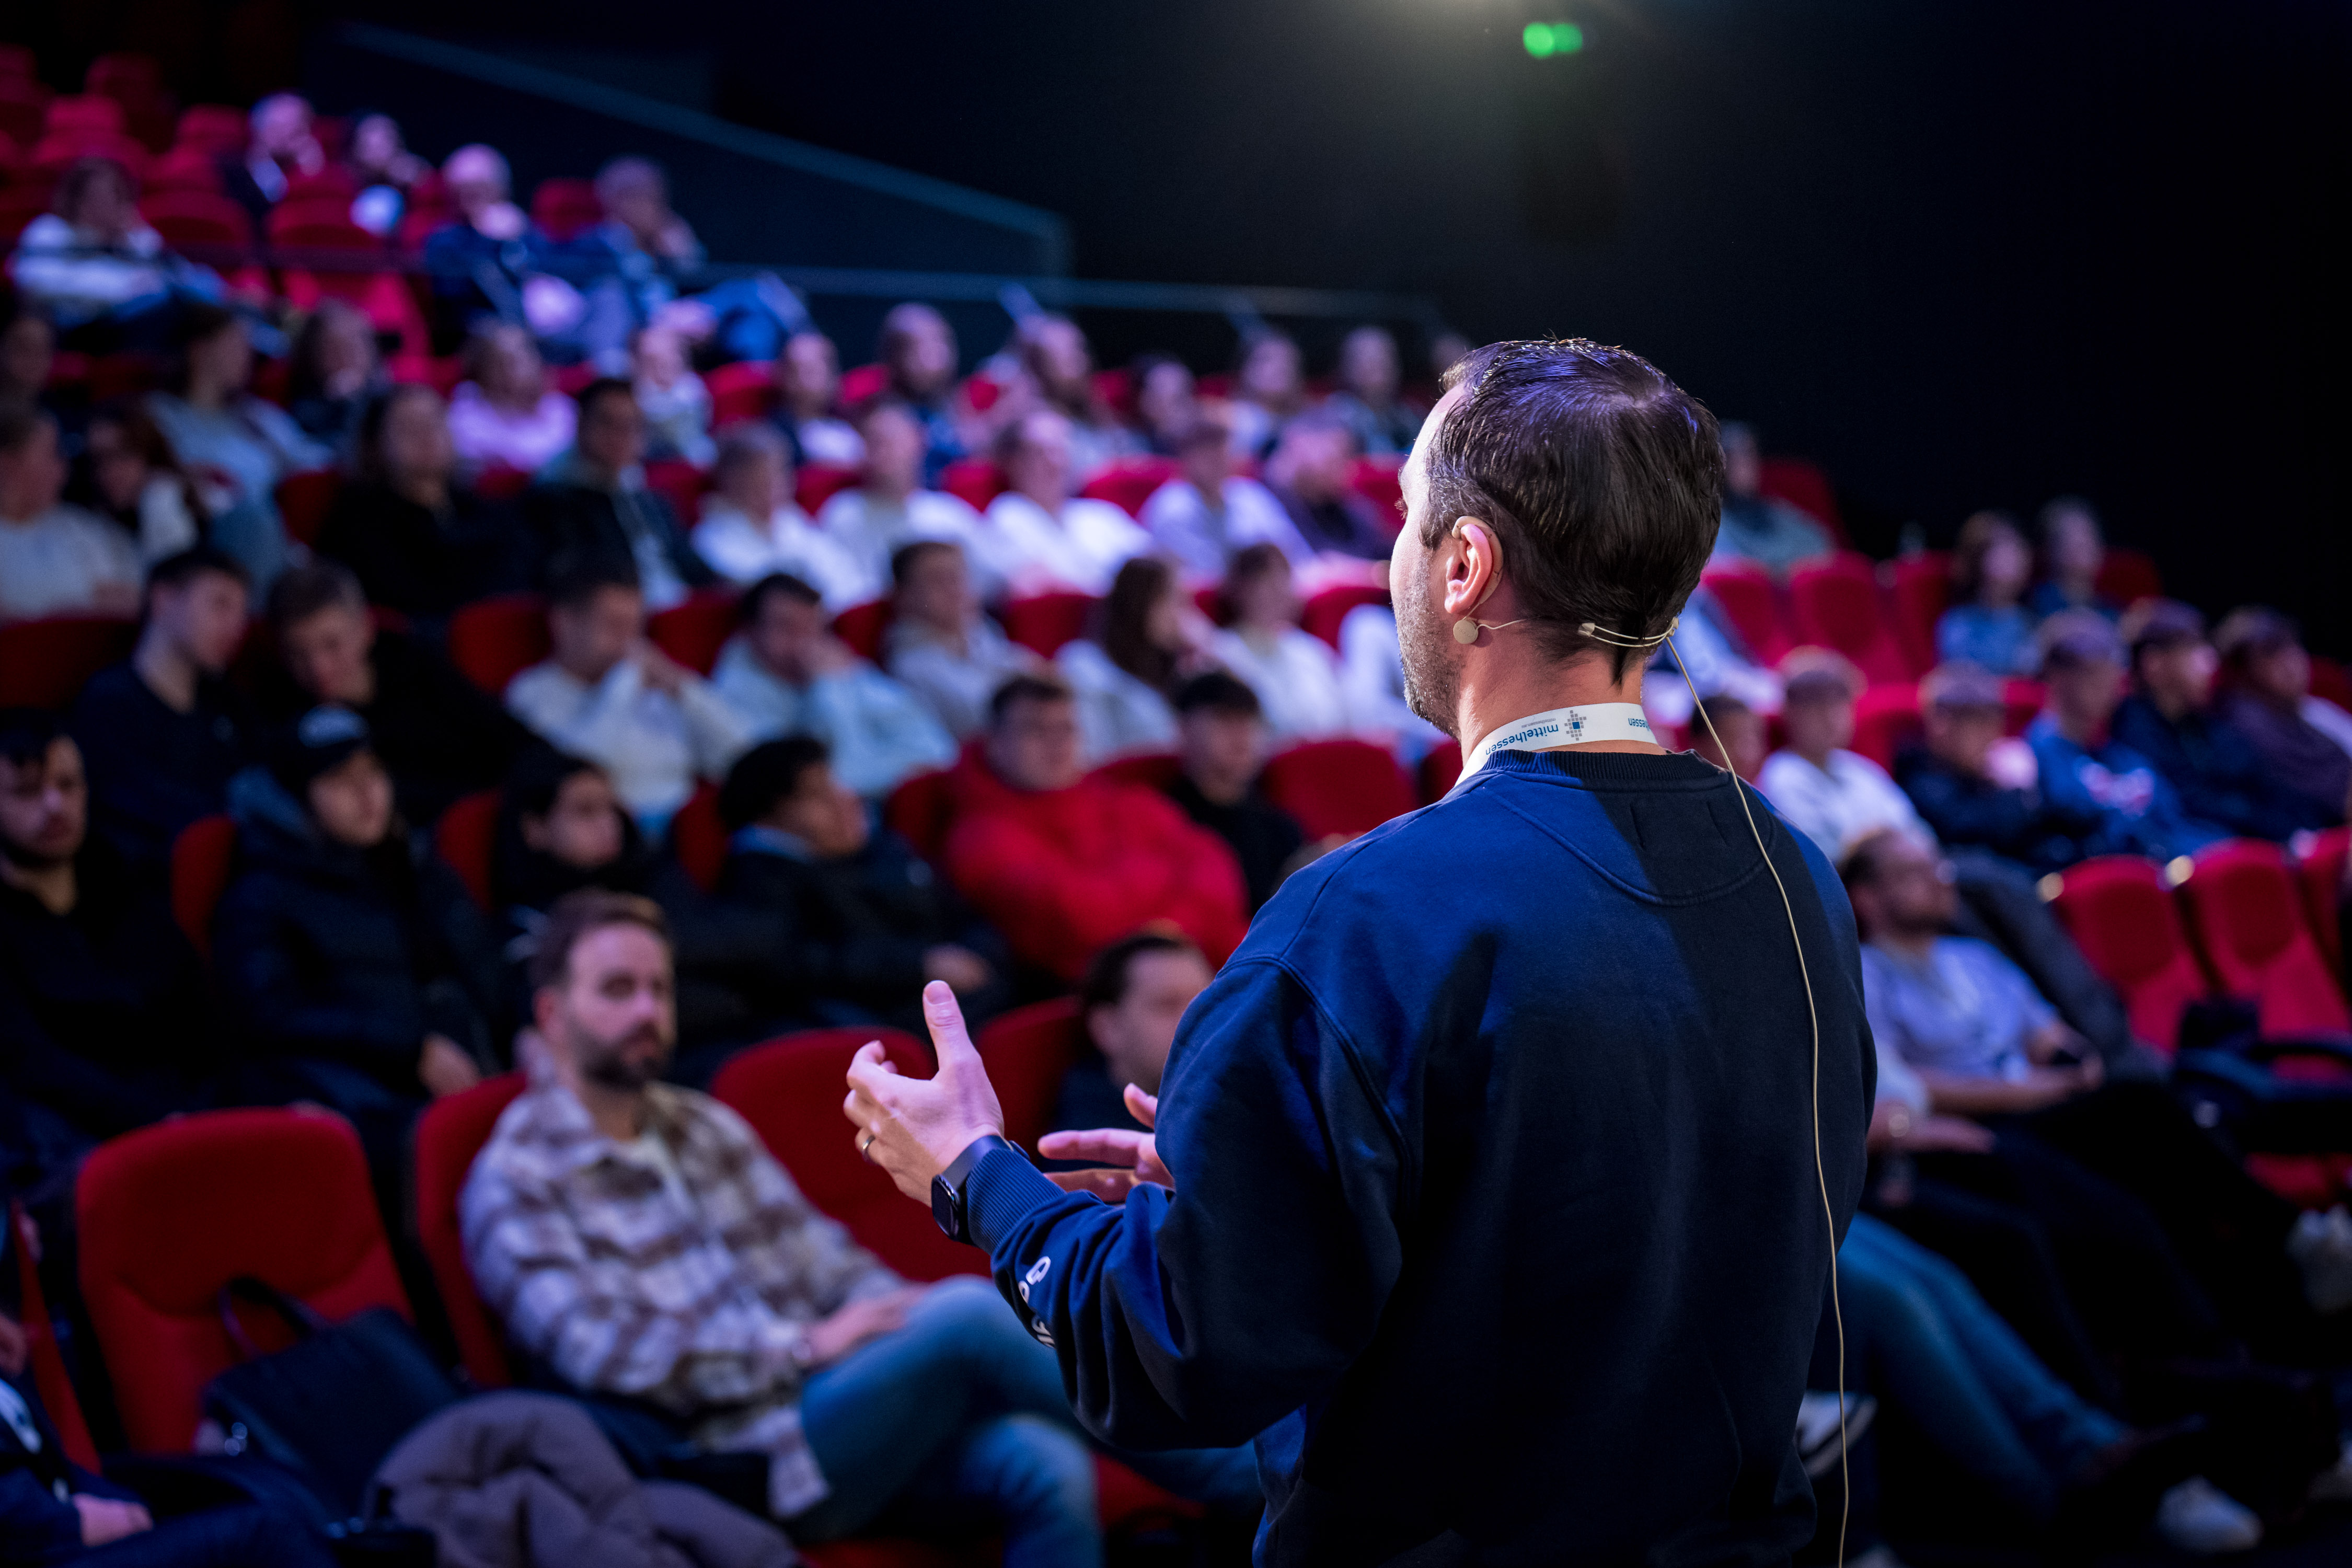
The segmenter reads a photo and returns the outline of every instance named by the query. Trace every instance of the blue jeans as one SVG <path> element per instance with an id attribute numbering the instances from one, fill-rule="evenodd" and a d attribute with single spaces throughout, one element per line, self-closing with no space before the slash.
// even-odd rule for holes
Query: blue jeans
<path id="1" fill-rule="evenodd" d="M 2049 1519 L 2056 1510 L 2061 1489 L 2100 1448 L 2125 1435 L 2123 1425 L 2084 1402 L 2044 1367 L 1953 1266 L 1871 1216 L 1857 1215 L 1838 1256 L 1839 1280 L 1848 1342 L 1849 1382 L 1877 1391 L 1907 1415 L 1952 1459 L 2037 1519 Z"/>
<path id="2" fill-rule="evenodd" d="M 803 1431 L 832 1490 L 824 1501 L 787 1523 L 795 1541 L 816 1542 L 877 1529 L 912 1533 L 994 1526 L 1005 1534 L 1004 1568 L 1090 1568 L 1103 1560 L 1091 1449 L 1071 1416 L 1055 1357 L 1022 1328 L 989 1281 L 961 1277 L 938 1284 L 916 1305 L 904 1329 L 869 1342 L 807 1380 L 801 1403 Z M 1226 1511 L 1254 1511 L 1261 1500 L 1251 1451 L 1246 1448 L 1118 1456 L 1168 1489 Z"/>

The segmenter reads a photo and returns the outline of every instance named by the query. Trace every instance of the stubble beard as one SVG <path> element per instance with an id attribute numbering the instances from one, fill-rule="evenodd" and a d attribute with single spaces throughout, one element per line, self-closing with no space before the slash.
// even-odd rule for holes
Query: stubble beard
<path id="1" fill-rule="evenodd" d="M 1397 612 L 1404 701 L 1411 710 L 1448 735 L 1457 735 L 1459 683 L 1450 628 L 1442 627 L 1428 604 L 1426 569 L 1423 564 Z"/>

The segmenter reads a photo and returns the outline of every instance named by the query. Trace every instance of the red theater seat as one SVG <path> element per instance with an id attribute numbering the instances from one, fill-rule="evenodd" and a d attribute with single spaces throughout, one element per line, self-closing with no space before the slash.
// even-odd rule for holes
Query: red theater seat
<path id="1" fill-rule="evenodd" d="M 0 132 L 18 146 L 29 147 L 42 139 L 50 91 L 37 81 L 21 78 L 0 77 Z"/>
<path id="2" fill-rule="evenodd" d="M 50 194 L 46 186 L 0 186 L 0 246 L 13 247 L 26 226 L 50 209 Z"/>
<path id="3" fill-rule="evenodd" d="M 197 952 L 209 961 L 212 916 L 227 886 L 233 869 L 236 846 L 236 827 L 227 816 L 210 816 L 190 824 L 176 836 L 172 847 L 169 876 L 171 902 L 175 921 Z"/>
<path id="4" fill-rule="evenodd" d="M 1260 780 L 1266 797 L 1298 819 L 1310 839 L 1334 835 L 1357 835 L 1417 807 L 1414 788 L 1388 749 L 1359 739 L 1339 739 L 1305 742 L 1271 757 Z"/>
<path id="5" fill-rule="evenodd" d="M 2261 1032 L 2271 1037 L 2352 1031 L 2352 1013 L 2305 919 L 2304 900 L 2285 856 L 2275 845 L 2241 838 L 2212 846 L 2198 853 L 2175 890 L 2189 929 L 2221 992 L 2259 1001 Z"/>
<path id="6" fill-rule="evenodd" d="M 492 788 L 459 798 L 446 807 L 434 826 L 435 853 L 459 877 L 480 907 L 492 910 L 491 870 L 495 850 L 496 826 L 503 793 Z"/>
<path id="7" fill-rule="evenodd" d="M 682 603 L 648 618 L 647 634 L 652 642 L 673 659 L 703 676 L 709 676 L 723 646 L 737 629 L 740 594 L 734 589 L 698 589 Z"/>
<path id="8" fill-rule="evenodd" d="M 467 1372 L 485 1390 L 508 1386 L 511 1375 L 501 1329 L 480 1299 L 466 1258 L 459 1222 L 458 1201 L 473 1162 L 488 1140 L 499 1117 L 527 1086 L 524 1074 L 511 1071 L 433 1102 L 418 1118 L 414 1133 L 415 1222 L 418 1245 L 428 1264 Z"/>
<path id="9" fill-rule="evenodd" d="M 215 190 L 196 188 L 168 188 L 152 192 L 139 204 L 142 215 L 163 239 L 173 247 L 213 246 L 249 248 L 253 242 L 250 218 L 243 206 Z"/>
<path id="10" fill-rule="evenodd" d="M 175 145 L 197 148 L 212 153 L 234 153 L 247 145 L 249 138 L 248 118 L 246 111 L 231 106 L 215 104 L 194 104 L 182 112 L 178 123 Z"/>
<path id="11" fill-rule="evenodd" d="M 351 203 L 359 194 L 359 185 L 355 177 L 345 168 L 331 163 L 317 170 L 290 175 L 280 201 L 284 203 L 297 201 L 317 201 L 323 206 L 331 205 L 347 210 Z"/>
<path id="12" fill-rule="evenodd" d="M 490 464 L 478 472 L 473 481 L 476 491 L 484 498 L 497 500 L 511 500 L 520 496 L 530 487 L 534 478 L 529 470 L 502 464 Z M 457 383 L 453 382 L 449 384 L 453 391 Z M 462 378 L 462 367 L 457 374 Z"/>
<path id="13" fill-rule="evenodd" d="M 940 770 L 916 774 L 900 784 L 885 801 L 883 815 L 887 826 L 905 838 L 925 860 L 937 862 L 952 820 L 953 797 L 950 772 Z"/>
<path id="14" fill-rule="evenodd" d="M 1064 1077 L 1087 1048 L 1079 1004 L 1075 998 L 1062 997 L 1027 1005 L 1004 1014 L 983 1029 L 976 1043 L 1004 1113 L 1004 1135 L 1034 1152 L 1038 1140 L 1050 1129 Z"/>
<path id="15" fill-rule="evenodd" d="M 305 545 L 314 544 L 339 493 L 341 481 L 341 470 L 330 468 L 290 474 L 273 488 L 287 535 Z"/>
<path id="16" fill-rule="evenodd" d="M 871 399 L 883 395 L 890 387 L 887 369 L 880 363 L 867 363 L 851 367 L 843 373 L 838 400 L 841 406 L 854 409 Z"/>
<path id="17" fill-rule="evenodd" d="M 69 706 L 91 675 L 129 657 L 138 635 L 137 622 L 119 617 L 70 616 L 0 624 L 0 707 L 28 707 L 60 710 Z"/>
<path id="18" fill-rule="evenodd" d="M 1337 650 L 1339 646 L 1340 628 L 1348 614 L 1365 604 L 1387 605 L 1390 597 L 1385 588 L 1365 584 L 1328 587 L 1307 600 L 1302 609 L 1301 626 Z"/>
<path id="19" fill-rule="evenodd" d="M 121 104 L 111 98 L 100 95 L 59 96 L 48 101 L 43 127 L 47 134 L 59 136 L 78 135 L 85 133 L 126 134 L 126 124 Z"/>
<path id="20" fill-rule="evenodd" d="M 1869 687 L 1854 703 L 1854 731 L 1850 749 L 1890 770 L 1895 752 L 1917 734 L 1921 723 L 1917 684 L 1903 682 Z"/>
<path id="21" fill-rule="evenodd" d="M 939 488 L 982 511 L 992 500 L 1009 487 L 1003 472 L 992 462 L 982 458 L 964 458 L 948 464 L 943 470 Z M 846 385 L 843 395 L 847 398 Z"/>
<path id="22" fill-rule="evenodd" d="M 647 486 L 668 503 L 683 525 L 691 528 L 698 518 L 706 482 L 705 471 L 688 460 L 672 458 L 648 462 L 643 467 Z"/>
<path id="23" fill-rule="evenodd" d="M 835 635 L 861 657 L 875 662 L 880 661 L 884 639 L 893 613 L 892 601 L 883 599 L 850 606 L 835 616 L 832 627 Z"/>
<path id="24" fill-rule="evenodd" d="M 1885 616 L 1874 563 L 1859 553 L 1843 552 L 1828 561 L 1801 565 L 1790 573 L 1789 588 L 1792 626 L 1798 642 L 1833 648 L 1852 660 L 1873 683 L 1912 679 L 1917 673 Z"/>
<path id="25" fill-rule="evenodd" d="M 1936 626 L 1949 603 L 1950 561 L 1948 552 L 1925 552 L 1893 563 L 1892 599 L 1895 631 L 1915 668 L 1924 672 L 1937 664 Z"/>
<path id="26" fill-rule="evenodd" d="M 1085 637 L 1096 605 L 1101 602 L 1090 595 L 1075 592 L 1052 592 L 1008 601 L 1003 608 L 1003 622 L 1009 639 L 1050 659 L 1064 645 Z"/>
<path id="27" fill-rule="evenodd" d="M 1155 457 L 1118 458 L 1095 474 L 1086 484 L 1080 493 L 1087 498 L 1108 501 L 1122 508 L 1131 516 L 1139 518 L 1145 501 L 1162 485 L 1181 472 L 1181 466 L 1172 458 Z"/>
<path id="28" fill-rule="evenodd" d="M 1842 549 L 1849 543 L 1837 503 L 1833 488 L 1825 473 L 1805 458 L 1763 458 L 1759 463 L 1759 491 L 1763 495 L 1780 500 L 1801 510 L 1827 528 Z"/>
<path id="29" fill-rule="evenodd" d="M 843 1118 L 844 1077 L 856 1051 L 869 1040 L 881 1039 L 897 1070 L 912 1077 L 929 1077 L 934 1068 L 928 1047 L 903 1031 L 871 1026 L 814 1030 L 782 1037 L 738 1053 L 720 1068 L 710 1086 L 713 1095 L 742 1115 L 814 1205 L 846 1226 L 857 1241 L 908 1279 L 925 1280 L 988 1271 L 985 1255 L 946 1239 L 926 1209 L 901 1195 L 885 1173 L 858 1156 L 854 1131 Z"/>
<path id="30" fill-rule="evenodd" d="M 163 153 L 151 166 L 143 183 L 142 211 L 147 210 L 148 204 L 163 195 L 184 194 L 223 195 L 218 168 L 213 154 L 203 149 L 181 145 Z M 250 243 L 250 217 L 246 226 L 247 244 Z M 247 216 L 241 205 L 238 209 L 240 216 Z"/>
<path id="31" fill-rule="evenodd" d="M 374 1203 L 356 1133 L 340 1118 L 277 1109 L 201 1112 L 120 1137 L 95 1150 L 79 1172 L 76 1193 L 82 1295 L 108 1369 L 127 1437 L 135 1450 L 185 1452 L 194 1441 L 205 1384 L 240 1359 L 223 1324 L 217 1293 L 232 1278 L 253 1276 L 337 1321 L 374 1306 L 409 1310 Z M 257 1319 L 250 1325 L 259 1339 L 275 1326 Z"/>
<path id="32" fill-rule="evenodd" d="M 2140 598 L 2160 596 L 2163 593 L 2161 575 L 2152 557 L 2141 551 L 2109 547 L 2095 583 L 2096 592 L 2116 603 L 2128 605 Z"/>
<path id="33" fill-rule="evenodd" d="M 729 851 L 729 836 L 718 811 L 716 787 L 707 783 L 700 784 L 670 822 L 671 849 L 681 867 L 708 893 L 716 890 Z"/>
<path id="34" fill-rule="evenodd" d="M 2206 979 L 2191 950 L 2177 908 L 2165 885 L 2161 869 L 2153 862 L 2137 857 L 2098 857 L 2042 879 L 2042 891 L 2094 969 L 2116 986 L 2125 1002 L 2133 1035 L 2168 1055 L 2176 1048 L 2182 1015 L 2189 1004 L 2210 994 Z"/>
<path id="35" fill-rule="evenodd" d="M 1386 530 L 1391 535 L 1400 530 L 1403 522 L 1400 474 L 1402 458 L 1391 454 L 1358 458 L 1350 472 L 1350 489 L 1374 505 Z"/>
<path id="36" fill-rule="evenodd" d="M 499 595 L 459 608 L 449 622 L 447 651 L 454 665 L 485 691 L 501 699 L 512 678 L 547 657 L 551 648 L 544 601 L 535 593 Z"/>
<path id="37" fill-rule="evenodd" d="M 1433 746 L 1423 758 L 1419 766 L 1417 779 L 1420 801 L 1423 805 L 1433 804 L 1450 791 L 1458 781 L 1465 763 L 1464 753 L 1459 742 L 1449 738 Z"/>
<path id="38" fill-rule="evenodd" d="M 713 428 L 764 416 L 777 403 L 772 361 L 740 361 L 716 366 L 703 376 L 711 399 Z"/>
<path id="39" fill-rule="evenodd" d="M 2307 918 L 2331 972 L 2342 978 L 2344 956 L 2340 915 L 2347 854 L 2352 854 L 2352 826 L 2338 826 L 2315 837 L 2297 864 Z"/>
<path id="40" fill-rule="evenodd" d="M 1762 568 L 1741 563 L 1725 563 L 1706 567 L 1700 582 L 1710 592 L 1756 660 L 1768 666 L 1774 664 L 1793 646 L 1781 608 L 1780 592 L 1770 574 Z"/>
<path id="41" fill-rule="evenodd" d="M 604 220 L 604 211 L 593 181 L 578 178 L 550 178 L 541 181 L 533 191 L 530 214 L 539 227 L 558 243 L 567 242 Z"/>
<path id="42" fill-rule="evenodd" d="M 812 463 L 801 465 L 796 473 L 794 500 L 803 512 L 814 518 L 833 496 L 856 485 L 860 478 L 857 469 L 846 466 Z"/>

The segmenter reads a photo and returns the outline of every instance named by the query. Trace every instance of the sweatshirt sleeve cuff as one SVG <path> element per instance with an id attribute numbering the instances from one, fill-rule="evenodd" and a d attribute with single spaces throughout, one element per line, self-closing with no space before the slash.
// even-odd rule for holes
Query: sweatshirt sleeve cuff
<path id="1" fill-rule="evenodd" d="M 966 1226 L 973 1243 L 994 1256 L 998 1240 L 1016 1228 L 1024 1219 L 1041 1206 L 1066 1195 L 1016 1151 L 998 1147 L 984 1154 L 966 1184 Z"/>

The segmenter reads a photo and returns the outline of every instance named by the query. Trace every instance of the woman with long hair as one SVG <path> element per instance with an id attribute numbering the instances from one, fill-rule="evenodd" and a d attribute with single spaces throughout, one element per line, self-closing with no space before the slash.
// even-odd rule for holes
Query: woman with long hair
<path id="1" fill-rule="evenodd" d="M 1160 557 L 1143 556 L 1128 561 L 1115 576 L 1108 595 L 1097 612 L 1095 637 L 1065 645 L 1055 659 L 1076 694 L 1082 746 L 1091 763 L 1128 753 L 1173 749 L 1178 729 L 1169 699 L 1181 680 L 1206 667 L 1204 620 L 1192 605 L 1172 565 Z"/>

